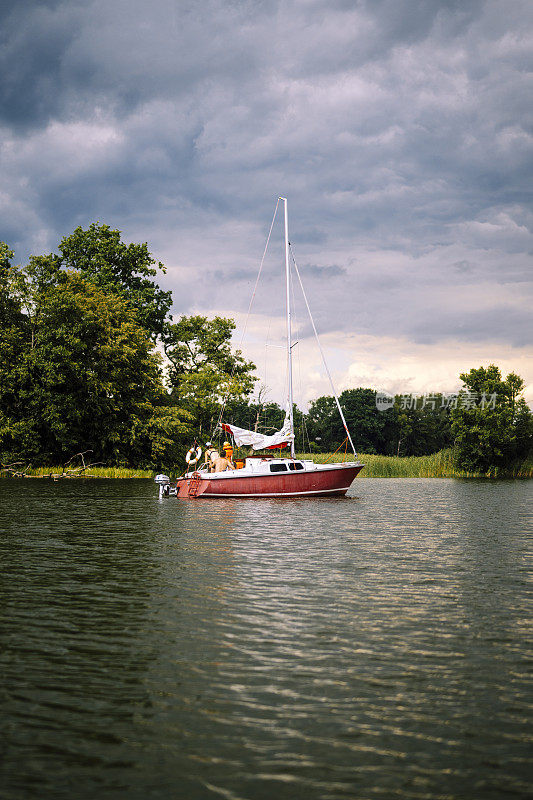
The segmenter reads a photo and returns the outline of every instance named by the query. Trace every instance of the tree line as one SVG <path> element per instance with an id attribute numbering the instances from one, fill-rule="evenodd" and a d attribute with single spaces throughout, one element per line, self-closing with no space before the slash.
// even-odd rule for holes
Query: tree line
<path id="1" fill-rule="evenodd" d="M 339 401 L 356 446 L 362 453 L 395 456 L 423 456 L 453 447 L 458 468 L 471 472 L 486 472 L 495 467 L 501 470 L 519 464 L 530 456 L 533 443 L 533 417 L 523 397 L 524 381 L 512 372 L 504 380 L 498 367 L 491 365 L 459 375 L 464 387 L 456 393 L 429 393 L 419 396 L 411 394 L 384 398 L 388 401 L 383 408 L 376 390 L 368 388 L 347 389 L 340 394 Z M 322 396 L 311 403 L 308 412 L 304 415 L 295 405 L 294 416 L 297 445 L 301 451 L 313 453 L 341 451 L 347 447 L 346 434 L 333 396 Z M 248 402 L 229 410 L 234 416 L 228 421 L 250 428 L 259 420 L 263 430 L 273 431 L 281 426 L 285 412 L 275 403 L 260 404 Z"/>
<path id="2" fill-rule="evenodd" d="M 60 242 L 57 253 L 30 257 L 28 265 L 13 265 L 13 252 L 0 241 L 0 461 L 4 464 L 21 458 L 35 466 L 65 463 L 74 453 L 92 449 L 94 459 L 111 465 L 170 469 L 179 465 L 193 437 L 204 441 L 212 435 L 224 398 L 228 398 L 223 420 L 266 433 L 281 428 L 285 411 L 276 403 L 251 398 L 256 382 L 255 365 L 232 347 L 233 320 L 223 317 L 183 316 L 176 320 L 170 315 L 172 296 L 157 285 L 157 274 L 166 270 L 150 254 L 147 244 L 124 244 L 119 231 L 95 222 L 85 230 L 80 227 Z M 378 408 L 374 389 L 358 388 L 345 390 L 338 398 L 359 451 L 389 455 L 425 455 L 453 445 L 460 467 L 483 472 L 494 466 L 503 467 L 529 456 L 533 435 L 532 415 L 522 397 L 524 382 L 512 372 L 505 380 L 493 364 L 462 374 L 463 390 L 455 399 L 439 394 L 415 398 L 399 395 L 388 400 L 388 408 Z M 293 408 L 298 449 L 308 452 L 330 452 L 344 447 L 345 434 L 333 396 L 323 396 L 312 402 L 307 413 Z"/>

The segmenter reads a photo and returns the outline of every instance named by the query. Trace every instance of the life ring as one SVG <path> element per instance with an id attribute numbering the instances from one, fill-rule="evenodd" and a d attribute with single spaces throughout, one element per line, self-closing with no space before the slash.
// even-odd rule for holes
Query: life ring
<path id="1" fill-rule="evenodd" d="M 202 454 L 202 450 L 199 446 L 195 448 L 191 447 L 186 455 L 185 460 L 188 465 L 195 465 L 199 460 Z"/>

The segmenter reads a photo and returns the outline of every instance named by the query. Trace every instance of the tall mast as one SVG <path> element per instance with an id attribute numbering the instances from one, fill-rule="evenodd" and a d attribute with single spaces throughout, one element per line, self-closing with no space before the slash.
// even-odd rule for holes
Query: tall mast
<path id="1" fill-rule="evenodd" d="M 288 235 L 288 219 L 287 198 L 280 198 L 284 203 L 285 242 L 286 291 L 287 327 L 287 350 L 288 372 L 288 417 L 290 425 L 290 430 L 294 435 L 293 408 L 292 362 L 291 322 L 290 274 L 289 238 Z M 295 446 L 293 437 L 290 444 L 291 457 L 294 458 L 295 454 Z"/>

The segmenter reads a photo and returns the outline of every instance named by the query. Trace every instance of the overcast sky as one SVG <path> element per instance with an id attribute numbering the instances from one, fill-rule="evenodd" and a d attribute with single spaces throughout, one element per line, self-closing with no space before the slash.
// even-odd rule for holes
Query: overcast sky
<path id="1" fill-rule="evenodd" d="M 0 5 L 0 235 L 24 262 L 29 253 L 54 252 L 61 237 L 97 219 L 121 230 L 126 241 L 144 241 L 169 270 L 160 283 L 174 290 L 174 314 L 199 313 L 232 315 L 242 327 L 278 194 L 288 197 L 294 251 L 339 390 L 362 385 L 392 391 L 452 390 L 459 386 L 458 372 L 493 362 L 528 379 L 528 401 L 533 402 L 532 325 L 532 103 L 533 3 L 529 0 L 343 0 L 242 1 L 110 0 L 21 1 Z M 277 226 L 243 348 L 256 362 L 274 400 L 280 398 L 283 324 L 282 287 L 282 226 Z M 301 405 L 330 390 L 304 322 L 298 332 L 296 383 Z"/>

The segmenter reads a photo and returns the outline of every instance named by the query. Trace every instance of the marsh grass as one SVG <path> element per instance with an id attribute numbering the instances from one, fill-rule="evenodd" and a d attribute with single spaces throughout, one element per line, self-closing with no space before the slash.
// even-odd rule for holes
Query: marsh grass
<path id="1" fill-rule="evenodd" d="M 491 477 L 520 478 L 533 477 L 533 462 L 527 461 L 507 471 L 495 469 L 487 473 L 470 473 L 457 469 L 454 463 L 453 452 L 450 448 L 430 455 L 415 457 L 401 457 L 365 454 L 359 453 L 357 458 L 365 464 L 364 469 L 360 472 L 359 477 L 377 478 L 400 477 L 412 478 L 416 477 L 427 478 L 448 478 Z M 297 458 L 312 458 L 318 463 L 324 463 L 328 461 L 348 461 L 353 460 L 353 455 L 346 455 L 338 454 L 299 454 Z"/>
<path id="2" fill-rule="evenodd" d="M 149 478 L 154 477 L 155 472 L 151 470 L 133 469 L 114 467 L 91 467 L 84 473 L 80 475 L 67 475 L 64 479 L 95 478 L 118 478 L 122 479 L 137 478 Z M 30 467 L 25 470 L 26 477 L 41 478 L 62 477 L 63 470 L 63 466 L 48 466 L 46 467 Z M 5 473 L 0 473 L 0 477 L 5 476 Z"/>
<path id="3" fill-rule="evenodd" d="M 365 465 L 358 478 L 477 478 L 481 477 L 494 478 L 533 478 L 533 461 L 529 460 L 506 471 L 495 469 L 488 473 L 470 473 L 459 470 L 454 466 L 453 451 L 448 449 L 427 456 L 411 457 L 401 457 L 365 454 L 359 453 L 358 457 Z M 153 478 L 156 474 L 154 470 L 133 469 L 114 467 L 93 467 L 80 477 L 91 478 L 112 478 L 123 479 L 142 478 L 146 479 Z M 340 453 L 330 454 L 309 454 L 299 453 L 297 459 L 309 458 L 320 464 L 329 461 L 353 461 L 353 455 Z M 54 478 L 62 476 L 63 466 L 27 468 L 24 473 L 28 477 Z M 0 477 L 8 477 L 6 473 L 0 472 Z M 177 475 L 177 471 L 171 471 Z"/>

